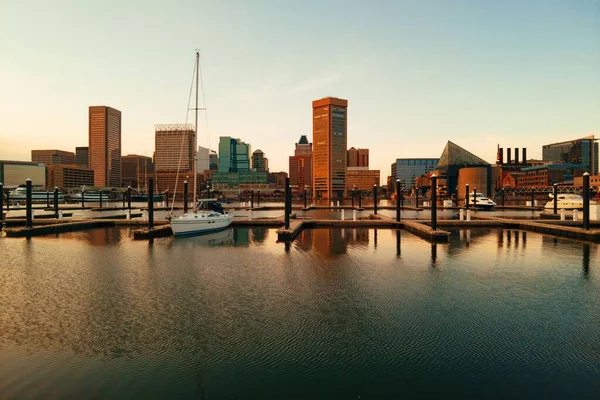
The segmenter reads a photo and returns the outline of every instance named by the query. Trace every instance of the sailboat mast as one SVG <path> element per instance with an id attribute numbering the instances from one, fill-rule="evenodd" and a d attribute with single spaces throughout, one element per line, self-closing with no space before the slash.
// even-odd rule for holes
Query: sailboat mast
<path id="1" fill-rule="evenodd" d="M 196 207 L 197 189 L 197 147 L 198 125 L 198 103 L 199 93 L 198 89 L 199 83 L 199 52 L 200 51 L 196 50 L 196 68 L 195 107 L 195 130 L 193 144 L 194 142 L 193 153 L 193 170 L 192 174 L 194 178 L 194 186 L 193 194 L 194 208 Z"/>

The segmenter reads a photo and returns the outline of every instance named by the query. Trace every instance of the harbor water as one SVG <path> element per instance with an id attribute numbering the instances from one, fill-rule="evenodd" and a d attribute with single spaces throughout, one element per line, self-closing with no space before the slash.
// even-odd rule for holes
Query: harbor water
<path id="1" fill-rule="evenodd" d="M 307 229 L 291 244 L 278 243 L 274 228 L 233 228 L 218 233 L 183 239 L 168 238 L 134 242 L 128 229 L 100 229 L 28 239 L 0 239 L 0 399 L 122 399 L 153 398 L 204 399 L 289 398 L 315 399 L 444 398 L 598 398 L 600 383 L 600 258 L 599 245 L 561 239 L 527 232 L 496 229 L 454 230 L 448 244 L 432 244 L 407 232 L 388 229 Z"/>

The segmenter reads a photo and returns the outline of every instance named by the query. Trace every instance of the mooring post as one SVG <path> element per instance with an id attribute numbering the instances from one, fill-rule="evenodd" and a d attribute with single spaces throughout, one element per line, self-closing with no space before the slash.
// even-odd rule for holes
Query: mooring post
<path id="1" fill-rule="evenodd" d="M 356 206 L 355 205 L 355 190 L 354 187 L 351 191 L 351 199 L 352 207 Z"/>
<path id="2" fill-rule="evenodd" d="M 505 189 L 503 188 L 501 190 L 502 208 L 503 207 L 505 206 Z"/>
<path id="3" fill-rule="evenodd" d="M 128 186 L 127 191 L 127 206 L 130 213 L 131 211 L 131 195 L 132 191 L 131 186 Z"/>
<path id="4" fill-rule="evenodd" d="M 0 182 L 0 228 L 3 222 L 3 209 L 4 195 L 3 184 L 4 183 Z"/>
<path id="5" fill-rule="evenodd" d="M 153 200 L 154 178 L 149 178 L 148 181 L 148 229 L 153 229 L 153 219 L 154 205 Z"/>
<path id="6" fill-rule="evenodd" d="M 82 196 L 81 199 L 81 209 L 83 210 L 85 207 L 85 192 L 86 191 L 82 190 L 81 195 Z"/>
<path id="7" fill-rule="evenodd" d="M 531 206 L 533 210 L 534 207 L 534 187 L 532 187 L 531 190 Z"/>
<path id="8" fill-rule="evenodd" d="M 253 210 L 254 206 L 254 191 L 255 190 L 251 189 L 251 207 Z"/>
<path id="9" fill-rule="evenodd" d="M 169 205 L 169 190 L 168 188 L 165 192 L 166 198 L 166 206 L 168 209 Z"/>
<path id="10" fill-rule="evenodd" d="M 419 189 L 417 186 L 415 193 L 416 197 L 415 204 L 415 208 L 418 208 L 419 200 Z"/>
<path id="11" fill-rule="evenodd" d="M 10 209 L 10 193 L 11 192 L 7 191 L 6 196 L 6 205 L 7 213 Z"/>
<path id="12" fill-rule="evenodd" d="M 373 193 L 374 209 L 374 213 L 376 216 L 377 212 L 378 192 L 378 189 L 376 184 L 374 184 L 373 189 Z"/>
<path id="13" fill-rule="evenodd" d="M 361 208 L 362 208 L 362 189 L 359 188 L 358 193 L 358 207 Z"/>
<path id="14" fill-rule="evenodd" d="M 47 202 L 46 207 L 49 208 L 50 208 L 50 193 L 46 188 L 46 204 Z"/>
<path id="15" fill-rule="evenodd" d="M 557 182 L 554 182 L 553 185 L 553 211 L 554 215 L 557 215 L 557 205 L 558 191 L 558 187 Z"/>
<path id="16" fill-rule="evenodd" d="M 32 211 L 32 183 L 31 179 L 27 178 L 26 181 L 26 227 L 28 228 L 32 228 L 32 220 L 33 216 Z"/>
<path id="17" fill-rule="evenodd" d="M 431 184 L 432 188 L 431 199 L 431 225 L 433 231 L 437 230 L 437 177 L 436 173 L 431 176 Z"/>
<path id="18" fill-rule="evenodd" d="M 473 206 L 474 210 L 476 208 L 477 200 L 477 194 L 476 192 L 477 190 L 475 186 L 473 192 L 474 197 L 473 202 Z"/>
<path id="19" fill-rule="evenodd" d="M 103 191 L 101 189 L 99 192 L 99 208 L 102 208 Z"/>
<path id="20" fill-rule="evenodd" d="M 289 177 L 286 177 L 285 180 L 285 214 L 284 218 L 285 222 L 285 229 L 289 229 L 290 225 L 291 200 L 290 197 Z"/>
<path id="21" fill-rule="evenodd" d="M 57 218 L 59 217 L 59 213 L 58 194 L 58 187 L 55 187 L 54 190 L 54 210 L 55 218 Z"/>
<path id="22" fill-rule="evenodd" d="M 188 182 L 186 181 L 184 181 L 184 213 L 187 213 L 188 211 Z"/>
<path id="23" fill-rule="evenodd" d="M 400 222 L 401 220 L 401 216 L 400 197 L 401 193 L 400 192 L 400 182 L 399 178 L 396 182 L 396 222 Z"/>
<path id="24" fill-rule="evenodd" d="M 590 192 L 589 188 L 590 176 L 588 172 L 583 173 L 583 227 L 586 231 L 590 229 L 590 212 L 589 208 L 590 204 Z"/>
<path id="25" fill-rule="evenodd" d="M 470 192 L 469 185 L 467 182 L 465 192 L 465 207 L 468 211 L 469 207 L 469 198 Z"/>
<path id="26" fill-rule="evenodd" d="M 257 206 L 260 207 L 260 190 L 257 190 Z"/>
<path id="27" fill-rule="evenodd" d="M 307 207 L 307 190 L 308 189 L 304 188 L 304 209 L 308 208 Z"/>

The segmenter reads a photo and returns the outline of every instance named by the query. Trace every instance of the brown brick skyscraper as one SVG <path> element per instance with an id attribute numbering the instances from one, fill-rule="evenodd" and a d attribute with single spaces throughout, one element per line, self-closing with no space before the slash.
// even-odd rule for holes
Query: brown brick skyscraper
<path id="1" fill-rule="evenodd" d="M 94 186 L 105 187 L 121 187 L 121 112 L 113 108 L 105 106 L 89 106 L 89 168 L 94 170 Z"/>

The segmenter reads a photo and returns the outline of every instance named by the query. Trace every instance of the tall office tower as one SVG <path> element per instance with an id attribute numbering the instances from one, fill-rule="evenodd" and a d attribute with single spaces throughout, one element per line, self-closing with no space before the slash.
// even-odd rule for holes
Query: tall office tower
<path id="1" fill-rule="evenodd" d="M 313 190 L 315 198 L 328 199 L 345 197 L 346 187 L 347 129 L 347 111 L 348 101 L 343 99 L 328 97 L 312 102 L 313 112 Z"/>
<path id="2" fill-rule="evenodd" d="M 357 167 L 369 167 L 369 149 L 358 149 L 357 152 L 357 163 L 358 163 Z"/>
<path id="3" fill-rule="evenodd" d="M 89 147 L 76 147 L 75 158 L 75 164 L 82 167 L 88 168 L 89 166 L 89 156 L 88 158 L 89 151 Z"/>
<path id="4" fill-rule="evenodd" d="M 268 159 L 264 157 L 264 153 L 259 149 L 252 153 L 252 168 L 256 170 L 258 172 L 268 172 Z"/>
<path id="5" fill-rule="evenodd" d="M 219 148 L 219 158 L 218 171 L 219 173 L 230 172 L 246 172 L 250 170 L 250 160 L 251 150 L 250 145 L 245 143 L 239 139 L 235 139 L 228 136 L 226 137 L 220 137 Z"/>
<path id="6" fill-rule="evenodd" d="M 37 163 L 43 163 L 47 166 L 57 164 L 69 164 L 71 165 L 75 164 L 75 154 L 71 152 L 59 150 L 31 150 L 31 161 Z"/>
<path id="7" fill-rule="evenodd" d="M 347 167 L 357 167 L 358 165 L 358 151 L 356 148 L 352 147 L 347 151 Z"/>
<path id="8" fill-rule="evenodd" d="M 579 164 L 592 175 L 598 175 L 599 148 L 597 140 L 592 135 L 583 138 L 545 145 L 542 148 L 542 155 L 543 161 L 559 162 L 573 164 Z"/>
<path id="9" fill-rule="evenodd" d="M 113 108 L 105 106 L 89 106 L 89 168 L 94 170 L 94 186 L 107 187 L 121 187 L 121 112 Z"/>
<path id="10" fill-rule="evenodd" d="M 295 144 L 295 149 L 294 156 L 289 156 L 289 171 L 290 185 L 300 191 L 306 188 L 310 190 L 312 186 L 312 144 L 309 143 L 306 135 L 302 135 L 298 143 Z"/>
<path id="11" fill-rule="evenodd" d="M 194 157 L 196 149 L 194 148 L 195 130 L 193 125 L 187 124 L 163 124 L 155 126 L 155 171 L 162 171 L 193 171 Z"/>

